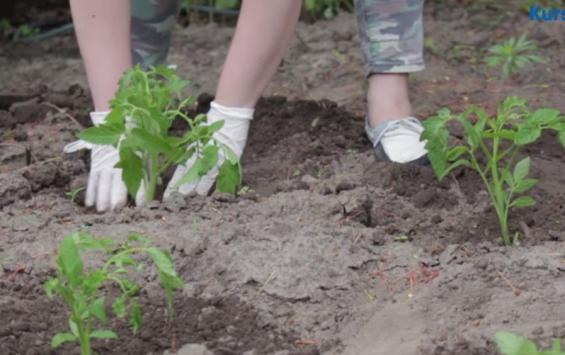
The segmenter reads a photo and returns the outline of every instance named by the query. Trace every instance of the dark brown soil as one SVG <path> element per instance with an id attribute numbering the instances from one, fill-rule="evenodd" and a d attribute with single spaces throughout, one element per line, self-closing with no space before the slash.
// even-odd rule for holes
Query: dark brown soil
<path id="1" fill-rule="evenodd" d="M 472 171 L 460 170 L 439 183 L 429 167 L 403 166 L 377 161 L 363 132 L 364 81 L 353 16 L 344 15 L 332 21 L 301 25 L 298 40 L 267 93 L 275 95 L 260 100 L 243 160 L 247 193 L 234 197 L 215 193 L 208 197 L 180 197 L 144 208 L 129 207 L 115 213 L 99 214 L 81 205 L 81 193 L 73 203 L 66 193 L 85 185 L 88 169 L 88 153 L 63 156 L 62 149 L 88 121 L 90 102 L 75 42 L 69 35 L 34 44 L 1 43 L 0 65 L 11 70 L 0 72 L 0 227 L 0 354 L 77 353 L 70 344 L 58 351 L 49 350 L 50 337 L 66 328 L 64 307 L 59 301 L 46 299 L 41 285 L 54 270 L 53 253 L 63 236 L 79 228 L 120 239 L 133 231 L 143 233 L 171 251 L 187 287 L 176 295 L 176 319 L 168 325 L 152 274 L 142 294 L 146 315 L 145 328 L 135 337 L 121 321 L 110 325 L 120 333 L 120 341 L 95 343 L 98 353 L 127 354 L 158 354 L 192 343 L 202 344 L 216 354 L 323 354 L 386 354 L 413 355 L 497 354 L 492 340 L 497 330 L 515 330 L 547 346 L 553 337 L 565 337 L 564 283 L 565 151 L 550 134 L 525 151 L 533 160 L 532 175 L 542 182 L 532 191 L 538 205 L 511 213 L 511 229 L 522 236 L 521 247 L 502 247 L 496 219 L 480 181 Z M 497 5 L 467 2 L 456 5 L 430 1 L 426 8 L 427 31 L 435 46 L 428 44 L 428 69 L 411 80 L 415 111 L 424 118 L 445 105 L 458 112 L 472 102 L 493 111 L 500 100 L 511 94 L 528 98 L 532 108 L 547 106 L 565 111 L 562 97 L 565 87 L 562 31 L 540 26 L 532 34 L 549 64 L 531 66 L 510 80 L 495 80 L 497 73 L 479 62 L 490 45 L 533 28 L 514 3 Z M 212 91 L 232 29 L 225 27 L 191 27 L 176 35 L 171 61 L 179 64 L 180 73 L 192 75 L 194 93 Z M 211 96 L 202 95 L 199 110 L 205 110 Z"/>

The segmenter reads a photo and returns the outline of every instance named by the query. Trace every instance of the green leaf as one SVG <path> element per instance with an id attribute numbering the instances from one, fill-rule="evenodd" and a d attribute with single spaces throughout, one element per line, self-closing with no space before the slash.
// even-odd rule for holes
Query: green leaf
<path id="1" fill-rule="evenodd" d="M 565 148 L 565 130 L 563 130 L 559 132 L 559 141 L 564 148 Z"/>
<path id="2" fill-rule="evenodd" d="M 239 2 L 238 0 L 216 0 L 215 3 L 215 8 L 219 10 L 233 9 L 236 8 Z"/>
<path id="3" fill-rule="evenodd" d="M 157 269 L 161 272 L 168 275 L 173 276 L 177 276 L 172 260 L 171 256 L 166 252 L 161 250 L 154 247 L 146 249 L 147 254 L 151 257 Z"/>
<path id="4" fill-rule="evenodd" d="M 58 287 L 60 287 L 60 283 L 59 279 L 55 278 L 50 278 L 44 285 L 44 289 L 48 297 L 52 297 Z"/>
<path id="5" fill-rule="evenodd" d="M 516 199 L 510 204 L 510 207 L 522 208 L 523 207 L 530 207 L 535 205 L 536 201 L 530 196 L 521 196 Z"/>
<path id="6" fill-rule="evenodd" d="M 107 319 L 105 309 L 105 299 L 104 297 L 100 297 L 95 300 L 90 304 L 89 308 L 89 312 L 93 315 L 97 317 L 102 323 L 106 323 Z"/>
<path id="7" fill-rule="evenodd" d="M 79 328 L 76 322 L 71 318 L 70 318 L 68 322 L 69 323 L 69 327 L 71 331 L 71 332 L 74 336 L 79 337 Z"/>
<path id="8" fill-rule="evenodd" d="M 240 167 L 239 163 L 233 165 L 230 161 L 226 160 L 222 165 L 219 172 L 218 176 L 216 180 L 216 185 L 217 189 L 221 192 L 235 194 L 239 189 L 241 185 L 241 176 Z"/>
<path id="9" fill-rule="evenodd" d="M 541 128 L 537 127 L 528 124 L 524 124 L 519 126 L 518 131 L 515 137 L 515 143 L 519 145 L 526 145 L 535 142 L 541 135 Z"/>
<path id="10" fill-rule="evenodd" d="M 543 108 L 544 109 L 539 109 L 534 112 L 531 117 L 530 120 L 535 122 L 539 124 L 551 125 L 557 122 L 561 121 L 560 111 L 555 109 Z"/>
<path id="11" fill-rule="evenodd" d="M 208 173 L 211 169 L 215 167 L 218 161 L 219 157 L 219 148 L 214 145 L 209 145 L 202 151 L 202 156 L 197 159 L 192 165 L 182 178 L 177 182 L 176 187 L 192 182 L 203 176 Z"/>
<path id="12" fill-rule="evenodd" d="M 126 299 L 126 295 L 122 295 L 117 298 L 113 301 L 112 307 L 114 312 L 118 318 L 123 318 L 125 315 L 126 310 L 125 305 Z"/>
<path id="13" fill-rule="evenodd" d="M 468 152 L 468 148 L 464 146 L 457 146 L 451 149 L 450 149 L 447 155 L 447 159 L 450 161 L 453 161 L 459 159 L 464 153 Z"/>
<path id="14" fill-rule="evenodd" d="M 142 129 L 138 128 L 134 128 L 129 136 L 130 141 L 133 146 L 141 150 L 151 153 L 160 153 L 164 154 L 168 157 L 172 156 L 174 151 L 173 147 L 169 145 L 166 140 L 158 136 L 152 134 Z"/>
<path id="15" fill-rule="evenodd" d="M 116 127 L 106 125 L 102 125 L 97 127 L 91 127 L 84 130 L 79 134 L 79 138 L 85 141 L 89 142 L 93 144 L 104 145 L 111 145 L 116 146 L 118 143 L 122 134 L 123 133 L 115 128 Z"/>
<path id="16" fill-rule="evenodd" d="M 75 335 L 68 333 L 58 333 L 52 338 L 51 345 L 52 348 L 56 348 L 66 342 L 74 341 L 78 339 Z"/>
<path id="17" fill-rule="evenodd" d="M 503 355 L 537 355 L 538 351 L 535 344 L 524 338 L 509 332 L 497 332 L 495 337 L 499 349 Z"/>
<path id="18" fill-rule="evenodd" d="M 119 109 L 115 108 L 117 109 L 112 109 L 110 113 L 106 116 L 104 123 L 104 125 L 110 127 L 115 130 L 117 131 L 124 132 L 125 128 L 125 117 L 124 113 L 122 109 Z"/>
<path id="19" fill-rule="evenodd" d="M 133 333 L 136 334 L 140 330 L 142 323 L 142 314 L 140 305 L 137 302 L 133 301 L 131 303 L 131 313 L 130 324 L 132 328 Z"/>
<path id="20" fill-rule="evenodd" d="M 519 182 L 518 182 L 514 188 L 514 192 L 519 194 L 524 193 L 530 190 L 536 185 L 537 185 L 538 181 L 537 179 L 525 179 Z"/>
<path id="21" fill-rule="evenodd" d="M 219 130 L 223 127 L 225 122 L 224 120 L 219 120 L 221 121 L 217 121 L 207 126 L 208 130 L 208 133 L 211 135 Z"/>
<path id="22" fill-rule="evenodd" d="M 117 339 L 118 337 L 116 333 L 110 330 L 96 330 L 91 333 L 90 336 L 91 339 Z"/>
<path id="23" fill-rule="evenodd" d="M 145 173 L 143 161 L 132 149 L 125 145 L 120 148 L 119 154 L 120 156 L 120 163 L 116 166 L 122 169 L 122 179 L 124 182 L 130 195 L 134 200 L 144 178 Z"/>
<path id="24" fill-rule="evenodd" d="M 520 161 L 515 165 L 513 173 L 513 177 L 515 182 L 518 183 L 524 179 L 528 175 L 530 168 L 530 164 L 531 162 L 529 157 L 526 157 Z"/>
<path id="25" fill-rule="evenodd" d="M 72 234 L 64 238 L 59 247 L 59 253 L 58 262 L 61 270 L 68 281 L 70 286 L 74 288 L 81 284 L 82 280 L 83 266 L 79 251 L 75 243 Z"/>

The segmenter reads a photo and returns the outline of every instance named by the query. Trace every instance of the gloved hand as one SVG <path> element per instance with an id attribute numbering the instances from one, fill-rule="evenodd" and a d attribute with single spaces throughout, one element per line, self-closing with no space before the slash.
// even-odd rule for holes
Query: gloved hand
<path id="1" fill-rule="evenodd" d="M 86 193 L 85 204 L 87 207 L 95 206 L 98 212 L 117 209 L 123 207 L 127 202 L 127 189 L 122 179 L 122 170 L 113 167 L 119 162 L 119 152 L 115 147 L 108 145 L 95 145 L 81 140 L 68 144 L 64 149 L 65 154 L 75 152 L 81 149 L 91 149 L 91 164 Z M 90 114 L 92 122 L 96 126 L 102 124 L 109 112 L 94 112 Z M 137 206 L 145 204 L 146 199 L 145 195 L 145 191 L 142 184 L 136 197 L 136 202 Z"/>
<path id="2" fill-rule="evenodd" d="M 247 140 L 250 123 L 253 117 L 254 110 L 249 108 L 238 108 L 226 107 L 212 101 L 211 107 L 207 115 L 207 119 L 208 125 L 223 119 L 224 125 L 220 130 L 214 133 L 213 138 L 230 148 L 240 158 L 243 153 Z M 195 192 L 200 195 L 207 195 L 214 184 L 219 172 L 219 168 L 225 160 L 225 156 L 221 153 L 217 166 L 212 169 L 204 176 L 199 180 L 176 187 L 177 183 L 193 165 L 196 159 L 195 157 L 191 158 L 185 165 L 178 166 L 165 192 L 164 197 L 167 198 L 175 191 L 185 195 Z"/>

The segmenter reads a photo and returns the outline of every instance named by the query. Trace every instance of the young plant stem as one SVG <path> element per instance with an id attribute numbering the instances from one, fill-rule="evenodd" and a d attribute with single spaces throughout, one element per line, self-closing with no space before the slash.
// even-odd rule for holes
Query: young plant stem
<path id="1" fill-rule="evenodd" d="M 81 345 L 81 355 L 91 355 L 92 351 L 90 341 L 90 331 L 89 326 L 84 324 L 81 320 L 80 314 L 76 314 L 78 313 L 74 309 L 72 318 L 78 328 L 80 347 Z M 86 327 L 88 329 L 85 329 L 85 325 Z"/>

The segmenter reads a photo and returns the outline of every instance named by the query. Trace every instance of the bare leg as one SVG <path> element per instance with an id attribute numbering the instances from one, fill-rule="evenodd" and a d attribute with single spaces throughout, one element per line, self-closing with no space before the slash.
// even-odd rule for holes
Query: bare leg
<path id="1" fill-rule="evenodd" d="M 411 104 L 410 104 L 408 84 L 408 74 L 374 74 L 369 77 L 369 86 L 367 98 L 368 102 L 368 117 L 372 126 L 375 127 L 388 120 L 396 120 L 412 116 Z"/>
<path id="2" fill-rule="evenodd" d="M 130 0 L 98 0 L 94 1 L 78 0 L 70 0 L 72 16 L 79 45 L 85 65 L 90 88 L 94 103 L 95 111 L 108 111 L 109 103 L 114 96 L 118 86 L 118 82 L 124 71 L 131 67 L 132 63 L 130 36 Z"/>
<path id="3" fill-rule="evenodd" d="M 301 0 L 244 0 L 235 34 L 220 78 L 215 101 L 224 106 L 253 108 L 276 71 L 288 47 L 295 30 L 302 4 Z"/>

